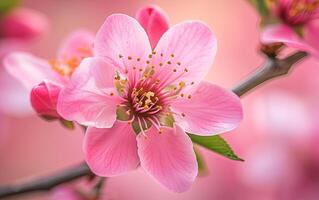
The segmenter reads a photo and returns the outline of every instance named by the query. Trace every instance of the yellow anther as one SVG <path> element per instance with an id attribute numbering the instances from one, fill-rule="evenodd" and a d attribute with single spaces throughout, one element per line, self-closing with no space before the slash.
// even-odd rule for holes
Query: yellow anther
<path id="1" fill-rule="evenodd" d="M 180 83 L 179 81 L 179 85 L 182 89 L 183 88 L 186 86 L 185 82 L 181 81 Z"/>
<path id="2" fill-rule="evenodd" d="M 148 57 L 151 58 L 152 58 L 152 54 L 149 54 Z"/>

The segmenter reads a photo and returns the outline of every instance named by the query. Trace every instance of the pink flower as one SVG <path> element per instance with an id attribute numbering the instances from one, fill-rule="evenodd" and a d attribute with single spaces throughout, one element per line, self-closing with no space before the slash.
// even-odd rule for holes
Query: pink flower
<path id="1" fill-rule="evenodd" d="M 268 25 L 265 27 L 261 35 L 261 41 L 266 44 L 271 43 L 276 43 L 278 42 L 283 43 L 288 46 L 299 50 L 308 52 L 318 57 L 319 55 L 319 41 L 317 36 L 319 35 L 319 19 L 318 21 L 319 13 L 319 2 L 316 0 L 278 0 L 273 2 L 270 6 L 272 13 L 273 17 L 279 19 L 279 23 Z"/>
<path id="2" fill-rule="evenodd" d="M 191 140 L 184 131 L 206 136 L 217 134 L 232 130 L 237 127 L 242 118 L 242 108 L 238 97 L 232 93 L 208 82 L 202 81 L 212 65 L 217 46 L 215 37 L 209 28 L 203 23 L 196 21 L 185 22 L 174 26 L 164 33 L 153 52 L 146 33 L 139 23 L 134 18 L 121 14 L 115 14 L 108 17 L 98 32 L 94 44 L 95 57 L 84 59 L 72 77 L 70 83 L 62 90 L 58 100 L 58 113 L 66 119 L 76 121 L 81 124 L 88 126 L 83 147 L 87 163 L 95 174 L 108 177 L 119 175 L 134 169 L 140 164 L 152 177 L 171 190 L 178 192 L 186 191 L 194 180 L 197 174 L 197 164 Z"/>
<path id="3" fill-rule="evenodd" d="M 147 6 L 142 8 L 137 12 L 136 17 L 136 18 L 145 30 L 149 38 L 151 45 L 153 49 L 155 48 L 157 43 L 163 34 L 164 33 L 168 30 L 169 26 L 169 19 L 166 13 L 160 8 L 156 6 Z"/>
<path id="4" fill-rule="evenodd" d="M 3 17 L 0 21 L 0 37 L 11 38 L 21 39 L 23 40 L 32 39 L 37 36 L 39 35 L 47 29 L 48 25 L 48 23 L 46 17 L 41 13 L 37 11 L 25 8 L 16 8 Z"/>
<path id="5" fill-rule="evenodd" d="M 94 37 L 92 33 L 84 30 L 80 30 L 71 34 L 64 42 L 58 53 L 57 59 L 48 61 L 23 52 L 15 52 L 8 55 L 4 60 L 4 64 L 8 72 L 21 82 L 27 89 L 31 91 L 31 103 L 35 111 L 42 116 L 51 117 L 60 117 L 56 111 L 57 100 L 61 89 L 69 82 L 70 78 L 83 58 L 92 56 L 92 46 Z"/>

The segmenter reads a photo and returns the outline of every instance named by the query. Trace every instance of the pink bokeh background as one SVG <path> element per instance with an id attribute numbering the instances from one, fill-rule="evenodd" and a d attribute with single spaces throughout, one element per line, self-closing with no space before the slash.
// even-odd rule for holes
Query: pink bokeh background
<path id="1" fill-rule="evenodd" d="M 198 178 L 188 192 L 180 194 L 173 193 L 162 187 L 140 169 L 119 177 L 108 179 L 104 192 L 105 199 L 132 200 L 148 199 L 159 200 L 165 199 L 184 200 L 198 199 L 205 200 L 217 199 L 230 200 L 253 200 L 301 199 L 312 200 L 319 199 L 319 96 L 318 61 L 310 58 L 297 65 L 289 76 L 266 84 L 254 90 L 242 98 L 244 110 L 244 120 L 239 128 L 224 135 L 237 153 L 244 158 L 245 162 L 231 161 L 207 150 L 201 149 L 208 166 L 208 174 Z M 172 25 L 185 20 L 194 19 L 205 21 L 214 31 L 218 40 L 217 58 L 206 79 L 230 89 L 264 61 L 262 55 L 258 53 L 259 41 L 258 16 L 255 10 L 244 0 L 185 0 L 163 1 L 121 0 L 117 1 L 107 0 L 90 1 L 86 0 L 25 0 L 22 5 L 38 10 L 46 14 L 50 22 L 50 30 L 30 45 L 30 51 L 38 56 L 46 58 L 54 58 L 59 44 L 68 33 L 78 28 L 87 28 L 95 32 L 109 14 L 116 13 L 123 13 L 133 16 L 140 7 L 154 3 L 168 12 Z M 83 136 L 80 127 L 72 131 L 66 130 L 57 122 L 45 122 L 32 112 L 18 115 L 1 112 L 0 117 L 0 185 L 11 184 L 52 173 L 81 162 L 83 158 L 81 147 Z M 50 199 L 50 193 L 35 193 L 26 196 L 14 197 L 10 199 L 32 199 L 39 200 Z M 24 98 L 16 95 L 13 99 Z M 0 101 L 10 101 L 3 97 Z"/>

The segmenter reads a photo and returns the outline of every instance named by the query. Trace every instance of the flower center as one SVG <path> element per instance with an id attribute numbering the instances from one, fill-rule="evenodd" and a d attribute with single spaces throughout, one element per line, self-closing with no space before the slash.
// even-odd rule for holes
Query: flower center
<path id="1" fill-rule="evenodd" d="M 120 62 L 125 64 L 115 77 L 115 85 L 119 94 L 124 100 L 118 107 L 117 112 L 117 119 L 131 123 L 134 130 L 138 135 L 141 131 L 144 135 L 146 130 L 153 126 L 155 126 L 161 134 L 161 126 L 167 126 L 172 127 L 174 122 L 173 115 L 177 114 L 171 110 L 170 106 L 173 100 L 177 98 L 184 98 L 191 99 L 191 95 L 187 95 L 181 91 L 189 85 L 193 85 L 194 82 L 185 83 L 184 81 L 179 81 L 185 74 L 189 72 L 188 68 L 182 64 L 174 54 L 165 55 L 162 53 L 158 54 L 154 51 L 149 55 L 147 60 L 143 60 L 140 58 L 135 58 L 131 56 L 126 57 L 119 53 Z M 185 117 L 184 113 L 178 113 L 180 116 Z"/>
<path id="2" fill-rule="evenodd" d="M 89 57 L 93 55 L 91 48 L 87 47 L 78 47 L 72 56 L 63 55 L 61 59 L 58 60 L 56 59 L 49 60 L 49 63 L 52 69 L 56 72 L 62 76 L 66 76 L 70 77 L 83 59 L 87 57 Z"/>
<path id="3" fill-rule="evenodd" d="M 293 1 L 289 3 L 285 3 L 288 5 L 283 5 L 280 9 L 281 14 L 281 18 L 286 22 L 292 25 L 302 25 L 313 18 L 315 13 L 319 6 L 319 1 L 317 0 L 293 0 Z"/>

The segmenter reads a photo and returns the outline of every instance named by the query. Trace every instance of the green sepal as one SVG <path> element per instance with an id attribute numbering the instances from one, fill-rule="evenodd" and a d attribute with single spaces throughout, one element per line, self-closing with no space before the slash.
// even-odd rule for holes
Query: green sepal
<path id="1" fill-rule="evenodd" d="M 71 121 L 70 121 L 63 119 L 58 120 L 60 121 L 60 122 L 65 128 L 73 130 L 75 127 L 74 123 Z"/>

